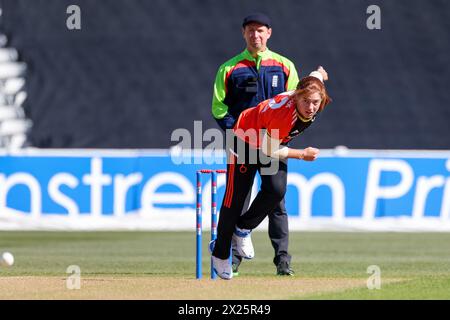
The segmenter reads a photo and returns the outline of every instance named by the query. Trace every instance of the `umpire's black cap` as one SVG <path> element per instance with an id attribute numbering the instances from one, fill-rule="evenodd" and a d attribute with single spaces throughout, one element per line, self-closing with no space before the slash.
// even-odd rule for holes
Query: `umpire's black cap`
<path id="1" fill-rule="evenodd" d="M 271 28 L 271 22 L 270 18 L 266 15 L 262 13 L 254 13 L 245 17 L 243 21 L 242 27 L 245 28 L 246 25 L 253 22 L 259 23 L 266 26 L 267 28 Z"/>

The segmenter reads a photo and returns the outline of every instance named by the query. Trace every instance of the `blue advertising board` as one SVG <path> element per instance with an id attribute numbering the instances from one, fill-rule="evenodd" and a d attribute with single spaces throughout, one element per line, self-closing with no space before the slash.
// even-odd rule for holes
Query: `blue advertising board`
<path id="1" fill-rule="evenodd" d="M 84 151 L 79 153 L 47 152 L 43 151 L 30 154 L 0 155 L 0 217 L 6 212 L 36 217 L 54 216 L 89 217 L 122 217 L 138 213 L 171 212 L 182 209 L 195 211 L 195 171 L 201 169 L 222 169 L 226 167 L 224 163 L 208 164 L 194 160 L 181 163 L 174 160 L 168 151 L 155 152 L 145 151 L 124 152 Z M 286 206 L 291 219 L 304 219 L 327 218 L 340 221 L 355 218 L 365 220 L 405 217 L 415 219 L 438 218 L 445 221 L 450 220 L 450 152 L 418 153 L 349 152 L 344 156 L 335 155 L 331 152 L 325 152 L 315 162 L 289 160 L 288 188 L 286 199 Z M 218 197 L 220 206 L 225 187 L 225 175 L 220 175 L 218 182 Z M 204 204 L 208 202 L 209 189 L 204 191 Z M 208 188 L 209 175 L 205 175 L 203 187 Z"/>

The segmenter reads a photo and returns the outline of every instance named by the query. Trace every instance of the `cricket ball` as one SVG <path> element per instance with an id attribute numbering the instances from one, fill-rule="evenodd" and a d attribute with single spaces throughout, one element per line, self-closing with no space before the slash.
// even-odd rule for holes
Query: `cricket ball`
<path id="1" fill-rule="evenodd" d="M 9 252 L 5 252 L 1 254 L 0 259 L 0 266 L 7 267 L 9 267 L 13 265 L 14 263 L 14 256 Z"/>

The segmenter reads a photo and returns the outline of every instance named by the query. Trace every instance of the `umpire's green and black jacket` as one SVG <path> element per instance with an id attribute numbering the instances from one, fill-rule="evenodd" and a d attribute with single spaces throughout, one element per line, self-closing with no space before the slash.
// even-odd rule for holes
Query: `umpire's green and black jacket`
<path id="1" fill-rule="evenodd" d="M 288 59 L 268 49 L 258 54 L 254 59 L 247 49 L 221 65 L 217 73 L 214 85 L 214 91 L 212 105 L 212 114 L 220 126 L 223 130 L 228 129 L 233 127 L 235 122 L 243 110 L 255 106 L 262 101 L 269 99 L 280 93 L 287 91 L 294 90 L 299 80 L 297 72 L 293 63 Z"/>

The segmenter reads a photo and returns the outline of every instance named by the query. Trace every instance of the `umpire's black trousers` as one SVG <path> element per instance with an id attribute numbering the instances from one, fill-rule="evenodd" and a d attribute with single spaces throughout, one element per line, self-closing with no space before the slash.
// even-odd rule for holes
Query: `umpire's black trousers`
<path id="1" fill-rule="evenodd" d="M 218 235 L 213 255 L 222 259 L 227 259 L 230 253 L 231 239 L 236 226 L 245 229 L 255 229 L 269 214 L 269 233 L 275 252 L 274 264 L 276 264 L 282 259 L 290 260 L 288 253 L 288 219 L 284 203 L 284 196 L 286 192 L 287 178 L 287 162 L 269 158 L 256 151 L 245 144 L 244 152 L 236 148 L 228 153 L 227 176 L 227 182 L 225 194 L 220 212 L 218 228 Z M 248 195 L 251 189 L 257 170 L 261 176 L 261 188 L 248 210 L 241 215 Z"/>

